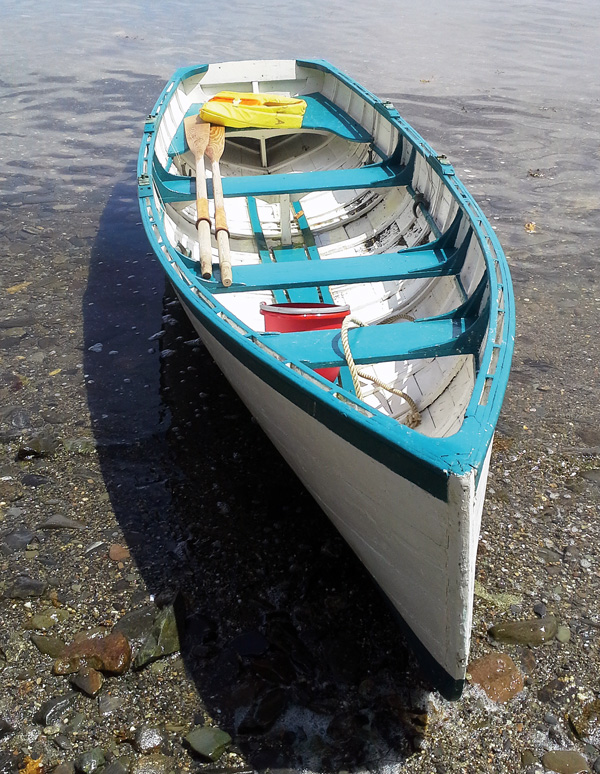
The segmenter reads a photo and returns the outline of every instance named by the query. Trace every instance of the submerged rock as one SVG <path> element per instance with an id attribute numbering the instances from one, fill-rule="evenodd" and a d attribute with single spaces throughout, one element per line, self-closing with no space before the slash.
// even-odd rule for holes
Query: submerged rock
<path id="1" fill-rule="evenodd" d="M 510 656 L 502 653 L 491 653 L 470 663 L 468 669 L 472 682 L 480 686 L 492 701 L 500 703 L 505 703 L 524 689 L 524 677 Z"/>
<path id="2" fill-rule="evenodd" d="M 547 617 L 518 621 L 508 621 L 493 625 L 488 631 L 493 638 L 501 642 L 533 646 L 540 645 L 554 638 L 557 632 L 558 626 L 557 619 L 553 616 L 545 616 Z"/>

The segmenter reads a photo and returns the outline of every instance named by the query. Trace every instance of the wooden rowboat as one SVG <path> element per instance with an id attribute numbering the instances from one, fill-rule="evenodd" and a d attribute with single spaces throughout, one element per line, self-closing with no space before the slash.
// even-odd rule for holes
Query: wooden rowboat
<path id="1" fill-rule="evenodd" d="M 138 189 L 143 222 L 154 251 L 209 352 L 256 419 L 387 595 L 444 695 L 458 696 L 465 678 L 470 638 L 476 554 L 492 440 L 508 377 L 514 338 L 514 303 L 508 267 L 493 230 L 445 157 L 436 154 L 395 109 L 322 60 L 236 62 L 188 67 L 175 72 L 146 121 L 138 166 Z M 307 103 L 301 127 L 225 129 L 225 145 L 212 152 L 208 170 L 192 133 L 198 129 L 198 111 L 211 97 L 222 91 L 299 97 Z M 209 232 L 216 217 L 217 234 Z"/>

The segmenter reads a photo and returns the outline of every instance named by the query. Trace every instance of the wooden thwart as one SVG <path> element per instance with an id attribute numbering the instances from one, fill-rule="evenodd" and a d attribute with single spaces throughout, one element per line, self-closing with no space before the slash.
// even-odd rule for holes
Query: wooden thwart
<path id="1" fill-rule="evenodd" d="M 476 321 L 460 318 L 456 319 L 442 319 L 369 326 L 349 330 L 349 340 L 354 360 L 357 365 L 391 361 L 406 360 L 477 353 L 485 331 Z M 286 333 L 267 333 L 257 337 L 271 349 L 291 362 L 299 361 L 313 368 L 341 366 L 346 364 L 339 330 L 317 330 Z"/>

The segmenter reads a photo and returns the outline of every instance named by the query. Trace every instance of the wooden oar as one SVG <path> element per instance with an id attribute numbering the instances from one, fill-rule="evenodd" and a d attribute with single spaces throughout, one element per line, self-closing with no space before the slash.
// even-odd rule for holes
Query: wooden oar
<path id="1" fill-rule="evenodd" d="M 210 124 L 201 121 L 200 116 L 189 116 L 184 118 L 184 126 L 186 141 L 195 158 L 196 168 L 196 193 L 197 215 L 196 225 L 198 233 L 201 269 L 201 274 L 204 279 L 210 279 L 212 275 L 212 255 L 210 221 L 204 161 L 204 155 L 210 139 Z"/>
<path id="2" fill-rule="evenodd" d="M 223 153 L 225 140 L 225 127 L 217 125 L 211 125 L 209 142 L 205 152 L 211 162 L 212 170 L 213 193 L 215 204 L 215 228 L 217 240 L 222 285 L 229 287 L 232 283 L 231 257 L 229 243 L 229 236 L 224 205 L 223 191 L 219 165 L 219 161 Z"/>

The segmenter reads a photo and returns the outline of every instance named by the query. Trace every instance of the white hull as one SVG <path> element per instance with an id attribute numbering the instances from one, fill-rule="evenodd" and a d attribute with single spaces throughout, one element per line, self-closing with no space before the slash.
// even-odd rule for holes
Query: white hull
<path id="1" fill-rule="evenodd" d="M 461 681 L 464 676 L 469 649 L 476 554 L 489 462 L 489 453 L 476 488 L 474 474 L 450 477 L 448 502 L 443 502 L 373 459 L 308 415 L 246 368 L 209 334 L 187 308 L 188 315 L 216 363 L 275 446 L 369 571 L 423 647 L 452 680 Z"/>

